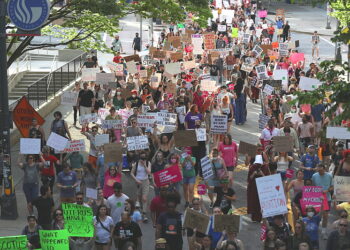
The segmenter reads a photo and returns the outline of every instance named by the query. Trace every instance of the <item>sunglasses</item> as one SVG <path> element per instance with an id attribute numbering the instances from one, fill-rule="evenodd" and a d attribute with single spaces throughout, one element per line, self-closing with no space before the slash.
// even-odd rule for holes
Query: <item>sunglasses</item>
<path id="1" fill-rule="evenodd" d="M 92 130 L 92 132 L 97 132 L 99 130 Z"/>
<path id="2" fill-rule="evenodd" d="M 339 226 L 345 227 L 349 226 L 346 224 L 339 224 Z"/>
<path id="3" fill-rule="evenodd" d="M 56 216 L 62 216 L 62 213 L 57 213 Z"/>
<path id="4" fill-rule="evenodd" d="M 347 218 L 348 216 L 347 215 L 343 215 L 343 216 L 340 217 L 342 218 Z"/>

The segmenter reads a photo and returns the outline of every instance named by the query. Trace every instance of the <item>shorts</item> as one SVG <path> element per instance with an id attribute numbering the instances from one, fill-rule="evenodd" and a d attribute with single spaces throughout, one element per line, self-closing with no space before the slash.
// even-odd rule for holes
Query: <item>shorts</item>
<path id="1" fill-rule="evenodd" d="M 183 184 L 194 184 L 196 179 L 196 177 L 194 176 L 192 177 L 183 177 Z"/>
<path id="2" fill-rule="evenodd" d="M 227 166 L 226 169 L 227 167 L 227 171 L 234 171 L 234 168 L 236 167 L 232 166 Z"/>
<path id="3" fill-rule="evenodd" d="M 312 47 L 312 49 L 319 49 L 319 45 L 317 44 L 313 44 Z"/>
<path id="4" fill-rule="evenodd" d="M 208 182 L 208 186 L 213 187 L 219 186 L 219 180 L 215 179 L 209 179 Z M 211 189 L 208 189 L 208 193 L 212 194 L 213 193 L 215 192 Z"/>
<path id="5" fill-rule="evenodd" d="M 80 116 L 87 115 L 87 114 L 91 114 L 91 107 L 80 106 L 79 108 L 80 114 Z"/>
<path id="6" fill-rule="evenodd" d="M 138 190 L 137 188 L 137 194 L 140 195 L 145 196 L 147 197 L 149 193 L 150 184 L 149 179 L 146 179 L 141 181 L 141 182 L 142 183 L 137 185 Z"/>
<path id="7" fill-rule="evenodd" d="M 26 199 L 27 203 L 31 203 L 34 200 L 39 196 L 39 184 L 37 183 L 24 183 L 23 186 L 23 191 L 25 194 Z"/>

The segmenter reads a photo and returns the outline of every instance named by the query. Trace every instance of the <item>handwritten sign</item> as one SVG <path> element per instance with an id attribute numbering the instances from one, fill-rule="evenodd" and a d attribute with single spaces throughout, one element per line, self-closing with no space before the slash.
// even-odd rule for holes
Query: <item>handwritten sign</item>
<path id="1" fill-rule="evenodd" d="M 63 105 L 67 105 L 76 106 L 77 104 L 78 94 L 80 93 L 76 92 L 72 92 L 66 91 L 67 92 L 63 92 L 61 96 L 61 104 Z"/>
<path id="2" fill-rule="evenodd" d="M 204 37 L 204 46 L 205 50 L 209 50 L 217 48 L 216 47 L 215 43 L 216 35 L 214 34 L 205 34 Z"/>
<path id="3" fill-rule="evenodd" d="M 281 57 L 285 57 L 288 56 L 289 52 L 288 51 L 288 44 L 283 43 L 279 43 L 279 54 Z"/>
<path id="4" fill-rule="evenodd" d="M 27 236 L 25 235 L 20 235 L 16 236 L 12 236 L 0 237 L 0 249 L 3 250 L 27 250 Z"/>
<path id="5" fill-rule="evenodd" d="M 82 75 L 81 80 L 84 81 L 96 81 L 96 74 L 100 72 L 100 69 L 98 68 L 83 68 L 82 71 Z"/>
<path id="6" fill-rule="evenodd" d="M 96 135 L 95 138 L 95 145 L 98 146 L 103 146 L 105 144 L 109 143 L 109 134 L 98 134 L 100 135 Z"/>
<path id="7" fill-rule="evenodd" d="M 203 52 L 202 43 L 203 45 L 203 38 L 200 34 L 196 34 L 191 36 L 192 40 L 193 50 L 193 54 L 197 55 L 201 55 Z"/>
<path id="8" fill-rule="evenodd" d="M 274 90 L 274 88 L 268 84 L 267 83 L 264 87 L 263 92 L 267 94 L 267 95 L 271 95 Z"/>
<path id="9" fill-rule="evenodd" d="M 23 154 L 39 154 L 41 151 L 41 139 L 33 138 L 21 138 L 20 141 L 20 153 Z"/>
<path id="10" fill-rule="evenodd" d="M 85 142 L 82 138 L 81 140 L 76 140 L 68 141 L 68 142 L 64 150 L 58 153 L 63 153 L 80 152 L 85 151 Z"/>
<path id="11" fill-rule="evenodd" d="M 154 124 L 156 121 L 157 117 L 157 113 L 148 113 L 144 115 L 138 115 L 137 118 L 137 123 L 138 127 L 147 128 L 153 128 Z"/>
<path id="12" fill-rule="evenodd" d="M 68 142 L 68 139 L 57 134 L 53 132 L 52 131 L 47 141 L 47 145 L 59 151 L 63 151 L 65 148 Z"/>
<path id="13" fill-rule="evenodd" d="M 86 191 L 86 198 L 88 198 L 96 200 L 97 198 L 97 189 L 92 188 L 88 188 L 87 186 Z"/>
<path id="14" fill-rule="evenodd" d="M 293 140 L 291 136 L 274 136 L 273 139 L 273 148 L 275 152 L 292 152 L 293 150 L 293 144 L 292 142 Z"/>
<path id="15" fill-rule="evenodd" d="M 126 63 L 127 69 L 130 74 L 136 74 L 138 71 L 136 65 L 137 64 L 133 61 L 130 61 Z"/>
<path id="16" fill-rule="evenodd" d="M 110 82 L 114 82 L 115 80 L 115 73 L 97 73 L 96 76 L 96 82 L 102 85 L 107 84 Z"/>
<path id="17" fill-rule="evenodd" d="M 255 47 L 254 47 L 252 52 L 253 52 L 255 57 L 259 57 L 263 51 L 263 50 L 259 45 L 255 45 Z"/>
<path id="18" fill-rule="evenodd" d="M 326 196 L 323 195 L 323 188 L 320 186 L 304 186 L 302 190 L 302 200 L 301 198 L 300 203 L 302 210 L 302 212 L 305 214 L 306 207 L 310 206 L 314 207 L 317 212 L 319 212 L 321 207 L 321 203 L 322 203 L 321 197 L 325 197 L 326 199 L 323 200 L 324 208 L 326 210 L 330 209 L 329 208 L 327 200 Z"/>
<path id="19" fill-rule="evenodd" d="M 65 229 L 67 229 L 69 236 L 82 237 L 93 237 L 94 232 L 93 219 L 93 212 L 91 208 L 80 205 L 68 203 L 62 203 L 63 214 L 64 218 L 65 225 Z"/>
<path id="20" fill-rule="evenodd" d="M 122 160 L 122 151 L 123 147 L 121 143 L 107 143 L 109 144 L 104 144 L 104 161 L 105 163 L 116 162 L 121 162 Z"/>
<path id="21" fill-rule="evenodd" d="M 215 215 L 214 218 L 213 222 L 214 228 L 214 232 L 222 232 L 225 230 L 230 233 L 238 233 L 239 231 L 240 225 L 240 221 L 241 219 L 239 215 L 235 215 L 234 214 L 230 215 Z"/>
<path id="22" fill-rule="evenodd" d="M 123 127 L 123 120 L 119 119 L 116 119 L 112 120 L 102 120 L 101 127 L 103 129 L 122 129 Z"/>
<path id="23" fill-rule="evenodd" d="M 197 141 L 205 141 L 207 140 L 206 133 L 206 129 L 204 128 L 197 128 L 199 129 L 195 129 L 196 133 Z"/>
<path id="24" fill-rule="evenodd" d="M 347 202 L 350 201 L 350 177 L 340 176 L 335 176 L 334 179 L 334 192 L 337 201 L 343 201 Z"/>
<path id="25" fill-rule="evenodd" d="M 208 234 L 210 225 L 210 218 L 209 216 L 189 208 L 188 207 L 185 211 L 183 221 L 183 227 L 186 228 L 197 229 L 197 231 L 204 234 Z"/>
<path id="26" fill-rule="evenodd" d="M 273 175 L 256 178 L 256 182 L 261 209 L 263 218 L 271 217 L 277 215 L 284 214 L 288 212 L 286 200 L 283 186 L 280 173 Z"/>
<path id="27" fill-rule="evenodd" d="M 171 63 L 165 64 L 165 71 L 173 75 L 181 73 L 180 63 L 176 62 L 177 63 Z"/>
<path id="28" fill-rule="evenodd" d="M 216 81 L 208 80 L 202 80 L 200 84 L 201 88 L 202 91 L 213 92 L 215 92 L 216 91 L 218 87 L 216 85 Z"/>
<path id="29" fill-rule="evenodd" d="M 158 112 L 156 118 L 156 123 L 159 131 L 163 133 L 171 133 L 175 131 L 176 129 L 177 114 L 161 112 Z"/>
<path id="30" fill-rule="evenodd" d="M 159 187 L 167 185 L 174 183 L 176 183 L 182 180 L 182 176 L 179 167 L 176 165 L 173 166 L 160 171 L 153 173 L 154 180 L 157 187 Z"/>
<path id="31" fill-rule="evenodd" d="M 126 137 L 127 141 L 127 150 L 129 151 L 138 150 L 147 149 L 149 148 L 149 144 L 148 137 L 146 136 L 134 136 L 132 137 Z"/>
<path id="32" fill-rule="evenodd" d="M 225 115 L 212 115 L 211 118 L 211 125 L 210 132 L 216 134 L 225 134 L 227 131 L 227 116 Z"/>
<path id="33" fill-rule="evenodd" d="M 252 144 L 242 141 L 240 141 L 239 146 L 239 148 L 238 153 L 243 154 L 248 154 L 250 156 L 255 157 L 257 150 L 257 145 Z"/>
<path id="34" fill-rule="evenodd" d="M 246 63 L 243 63 L 241 67 L 241 70 L 247 72 L 251 72 L 253 70 L 254 66 Z"/>
<path id="35" fill-rule="evenodd" d="M 185 61 L 183 64 L 185 70 L 189 70 L 196 67 L 196 64 L 194 60 L 190 60 L 192 61 Z"/>
<path id="36" fill-rule="evenodd" d="M 259 121 L 258 119 L 259 124 L 259 126 L 258 124 L 260 130 L 264 129 L 267 123 L 270 119 L 270 117 L 262 114 L 259 114 Z"/>
<path id="37" fill-rule="evenodd" d="M 197 146 L 198 146 L 198 144 L 196 134 L 194 130 L 177 130 L 179 131 L 175 131 L 174 134 L 175 145 L 178 147 Z"/>
<path id="38" fill-rule="evenodd" d="M 68 232 L 65 228 L 64 230 L 39 230 L 40 241 L 41 247 L 42 250 L 51 250 L 56 249 L 58 250 L 69 249 L 69 245 Z"/>
<path id="39" fill-rule="evenodd" d="M 98 118 L 98 115 L 95 113 L 90 113 L 92 114 L 81 115 L 79 118 L 79 123 L 82 124 L 86 124 L 92 122 L 97 122 Z"/>
<path id="40" fill-rule="evenodd" d="M 201 163 L 202 173 L 204 180 L 208 180 L 209 179 L 213 176 L 214 176 L 213 165 L 212 167 L 211 161 L 208 156 L 204 156 L 206 157 L 201 158 Z"/>

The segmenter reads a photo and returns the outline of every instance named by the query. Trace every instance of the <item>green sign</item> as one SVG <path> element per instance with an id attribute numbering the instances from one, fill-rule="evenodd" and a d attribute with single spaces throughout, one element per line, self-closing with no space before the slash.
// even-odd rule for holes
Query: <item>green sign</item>
<path id="1" fill-rule="evenodd" d="M 232 28 L 232 38 L 238 38 L 238 28 Z"/>
<path id="2" fill-rule="evenodd" d="M 185 28 L 184 24 L 177 24 L 177 27 L 180 28 Z"/>
<path id="3" fill-rule="evenodd" d="M 94 233 L 93 218 L 93 212 L 91 208 L 80 205 L 67 203 L 62 204 L 64 220 L 65 224 L 65 228 L 67 229 L 68 233 L 69 236 L 82 237 L 93 237 Z"/>
<path id="4" fill-rule="evenodd" d="M 18 235 L 20 236 L 14 236 L 0 237 L 0 250 L 21 250 L 28 249 L 27 246 L 27 236 L 23 235 Z"/>
<path id="5" fill-rule="evenodd" d="M 42 250 L 65 250 L 69 249 L 69 243 L 68 234 L 66 229 L 62 230 L 39 230 L 40 239 L 41 247 Z"/>

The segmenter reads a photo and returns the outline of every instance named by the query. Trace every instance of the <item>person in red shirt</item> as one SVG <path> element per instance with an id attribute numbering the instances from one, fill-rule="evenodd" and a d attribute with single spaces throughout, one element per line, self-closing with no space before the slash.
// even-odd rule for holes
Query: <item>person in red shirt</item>
<path id="1" fill-rule="evenodd" d="M 152 200 L 150 206 L 151 215 L 153 224 L 153 227 L 156 227 L 157 220 L 160 214 L 167 211 L 166 203 L 166 199 L 168 187 L 166 186 L 162 186 L 164 187 L 160 187 L 160 191 L 159 195 L 155 196 Z"/>
<path id="2" fill-rule="evenodd" d="M 268 31 L 268 35 L 271 42 L 272 42 L 273 36 L 274 36 L 275 28 L 274 29 L 273 24 L 270 24 L 270 25 L 267 30 Z"/>
<path id="3" fill-rule="evenodd" d="M 50 187 L 51 193 L 53 193 L 53 186 L 55 181 L 55 177 L 56 171 L 54 164 L 60 164 L 60 161 L 54 156 L 50 154 L 50 149 L 48 146 L 44 146 L 42 150 L 43 154 L 43 158 L 45 161 L 44 167 L 42 168 L 41 173 L 41 178 L 43 185 L 49 185 Z"/>
<path id="4" fill-rule="evenodd" d="M 122 55 L 121 57 L 120 52 L 116 52 L 116 53 L 113 59 L 113 62 L 118 64 L 121 63 Z"/>

